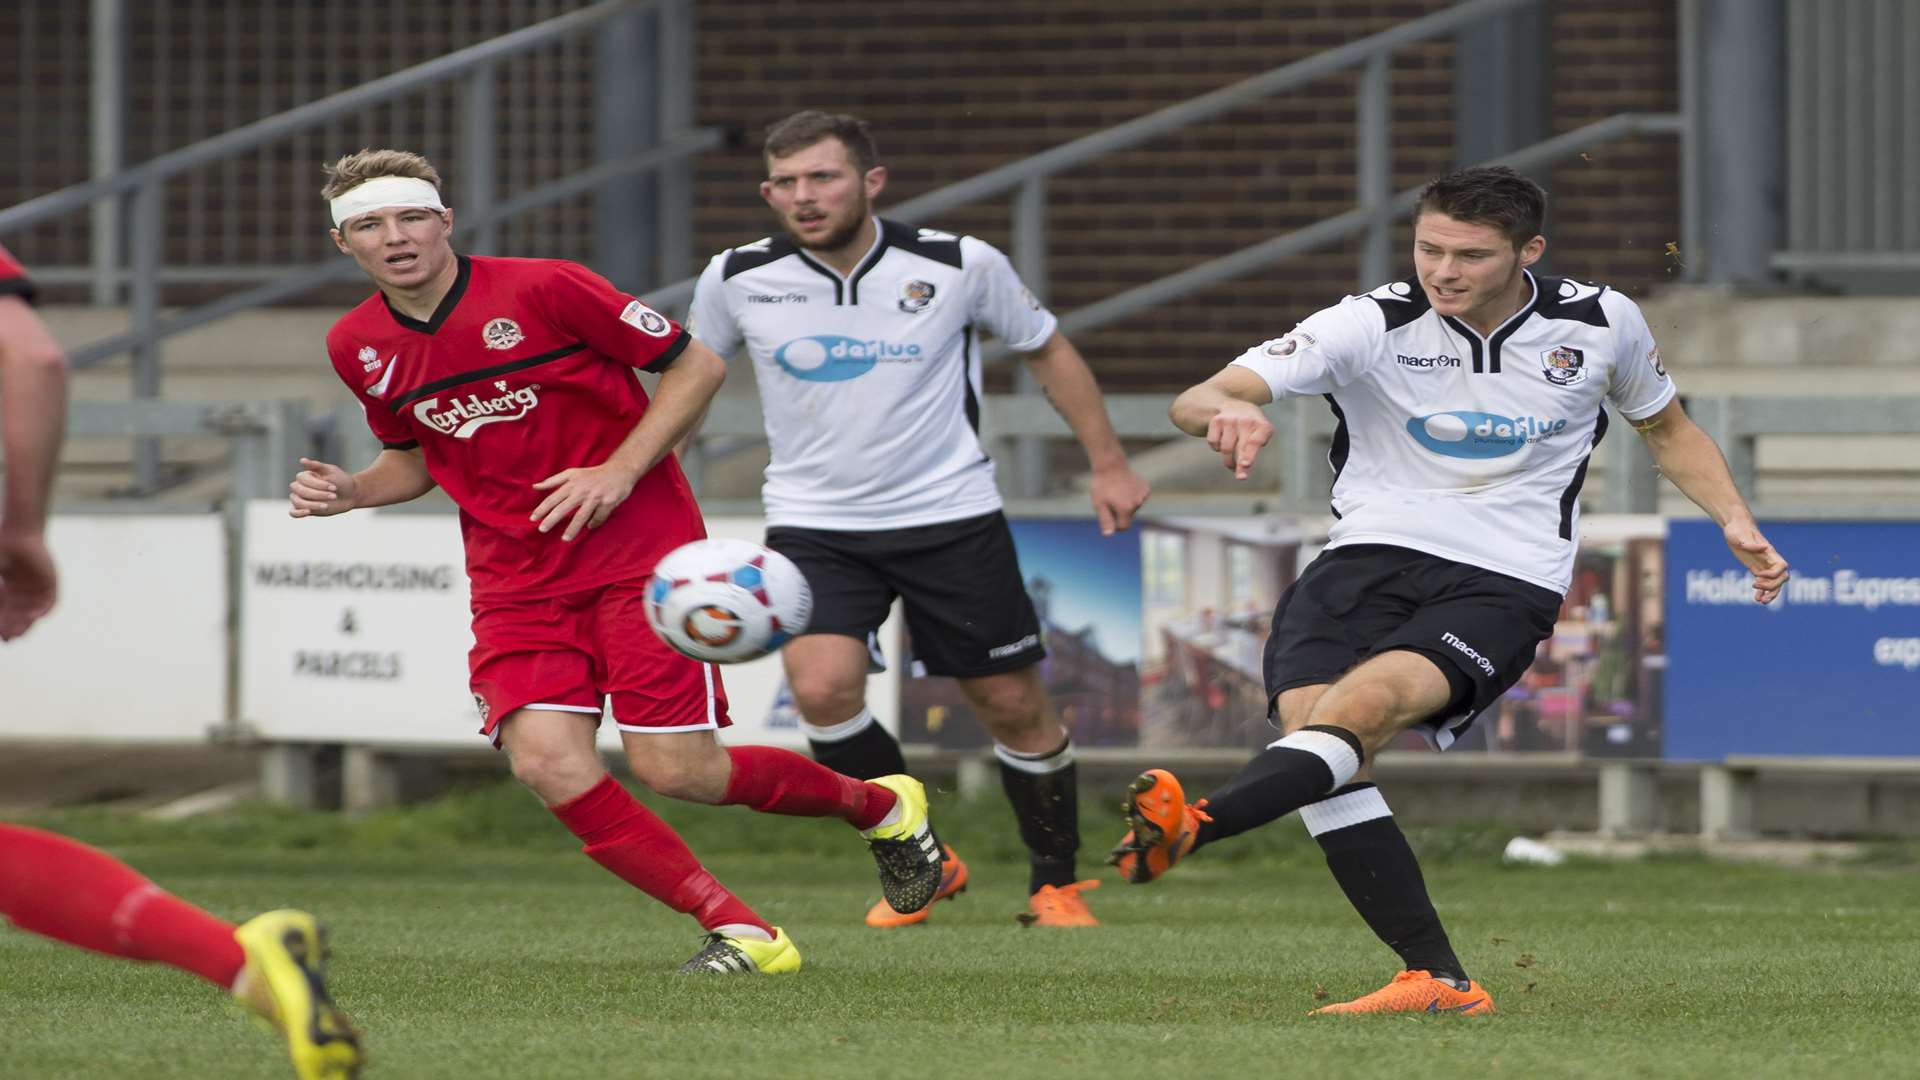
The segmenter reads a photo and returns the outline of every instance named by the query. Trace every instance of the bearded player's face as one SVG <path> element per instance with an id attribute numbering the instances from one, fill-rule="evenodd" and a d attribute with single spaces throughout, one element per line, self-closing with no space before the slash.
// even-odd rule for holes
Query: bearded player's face
<path id="1" fill-rule="evenodd" d="M 862 172 L 839 138 L 828 137 L 787 156 L 768 159 L 768 179 L 761 184 L 761 194 L 778 217 L 782 228 L 799 248 L 816 251 L 834 251 L 847 247 L 871 214 L 871 200 L 884 182 L 885 169 L 877 167 Z"/>

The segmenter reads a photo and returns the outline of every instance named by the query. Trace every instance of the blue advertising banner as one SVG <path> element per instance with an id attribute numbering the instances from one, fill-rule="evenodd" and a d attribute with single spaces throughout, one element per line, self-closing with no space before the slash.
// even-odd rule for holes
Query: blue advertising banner
<path id="1" fill-rule="evenodd" d="M 1767 523 L 1762 529 L 1795 569 L 1788 587 L 1775 603 L 1764 608 L 1753 602 L 1750 576 L 1735 564 L 1718 527 L 1705 521 L 1676 521 L 1670 526 L 1666 566 L 1666 757 L 1709 761 L 1731 754 L 1920 756 L 1920 523 Z"/>

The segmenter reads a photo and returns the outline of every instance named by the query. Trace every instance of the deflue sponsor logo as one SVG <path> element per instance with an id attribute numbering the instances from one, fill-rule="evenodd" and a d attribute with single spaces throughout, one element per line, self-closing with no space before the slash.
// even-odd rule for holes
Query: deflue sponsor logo
<path id="1" fill-rule="evenodd" d="M 803 380 L 818 382 L 839 382 L 859 377 L 881 363 L 913 363 L 922 360 L 923 351 L 917 343 L 899 344 L 877 340 L 860 340 L 831 335 L 816 335 L 792 340 L 782 345 L 774 352 L 774 359 L 786 373 Z"/>
<path id="2" fill-rule="evenodd" d="M 1557 436 L 1567 429 L 1569 421 L 1524 416 L 1512 417 L 1473 411 L 1448 411 L 1409 419 L 1406 426 L 1409 433 L 1424 448 L 1445 456 L 1467 459 L 1488 459 L 1509 455 L 1529 444 Z"/>
<path id="3" fill-rule="evenodd" d="M 491 423 L 513 421 L 523 417 L 539 404 L 538 385 L 507 390 L 504 380 L 494 384 L 502 393 L 495 397 L 483 398 L 477 393 L 452 399 L 443 407 L 438 397 L 424 399 L 412 406 L 416 418 L 440 432 L 461 439 L 470 439 L 478 428 Z"/>

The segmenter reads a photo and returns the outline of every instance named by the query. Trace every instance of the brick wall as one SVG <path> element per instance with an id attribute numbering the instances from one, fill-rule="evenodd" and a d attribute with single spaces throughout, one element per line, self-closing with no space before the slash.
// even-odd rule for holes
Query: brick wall
<path id="1" fill-rule="evenodd" d="M 745 145 L 700 162 L 696 234 L 703 254 L 765 234 L 771 219 L 757 195 L 759 134 L 766 123 L 805 106 L 853 111 L 872 120 L 891 179 L 884 206 L 1447 6 L 1442 0 L 1175 5 L 1139 0 L 1072 0 L 1020 5 L 969 0 L 938 6 L 734 0 L 700 9 L 700 123 L 741 129 Z M 1049 185 L 1049 302 L 1067 310 L 1348 209 L 1354 197 L 1353 73 L 1349 72 L 1063 174 Z M 1076 339 L 1109 386 L 1165 390 L 1205 376 L 1243 349 L 1356 288 L 1357 263 L 1351 245 L 1297 258 Z M 1644 139 L 1609 147 L 1541 179 L 1555 195 L 1554 272 L 1603 279 L 1636 295 L 1665 278 L 1664 243 L 1677 237 L 1677 154 L 1671 139 Z M 1670 0 L 1613 0 L 1552 5 L 1551 120 L 1556 133 L 1623 110 L 1666 110 L 1675 107 L 1674 16 Z M 1393 162 L 1395 189 L 1417 184 L 1451 165 L 1454 49 L 1449 39 L 1403 50 L 1393 63 Z M 1010 209 L 1003 200 L 947 213 L 937 224 L 1007 245 Z M 1395 241 L 1397 265 L 1410 241 L 1404 227 Z"/>
<path id="2" fill-rule="evenodd" d="M 898 201 L 1447 6 L 1445 0 L 1277 0 L 1174 5 L 1160 0 L 954 0 L 938 6 L 837 0 L 702 0 L 698 5 L 698 122 L 741 132 L 741 144 L 698 161 L 695 266 L 719 249 L 766 234 L 771 219 L 757 195 L 759 134 L 767 123 L 805 106 L 855 111 L 873 120 L 893 179 L 885 201 Z M 1050 186 L 1050 302 L 1061 312 L 1347 209 L 1353 200 L 1352 72 L 1065 173 Z M 571 8 L 574 0 L 421 0 L 401 13 L 335 0 L 273 8 L 221 0 L 161 0 L 132 6 L 130 158 L 150 156 Z M 327 257 L 317 167 L 340 150 L 378 143 L 418 146 L 438 160 L 459 202 L 457 97 L 449 88 L 187 179 L 170 189 L 168 264 L 277 264 Z M 1358 285 L 1352 245 L 1291 260 L 1078 340 L 1113 387 L 1170 388 L 1189 382 Z M 1552 269 L 1641 293 L 1669 277 L 1668 241 L 1677 240 L 1677 146 L 1670 137 L 1619 142 L 1541 178 L 1554 194 Z M 14 69 L 0 80 L 0 113 L 20 120 L 0 133 L 0 205 L 85 178 L 86 68 L 86 6 L 0 5 L 0 39 L 22 42 Z M 1671 110 L 1677 105 L 1673 0 L 1556 0 L 1551 6 L 1551 124 L 1559 132 L 1622 110 Z M 592 45 L 584 40 L 518 61 L 501 80 L 502 196 L 587 163 Z M 1410 187 L 1451 165 L 1454 46 L 1446 39 L 1400 52 L 1393 67 L 1394 185 Z M 501 251 L 592 259 L 594 226 L 590 200 L 538 214 L 503 238 Z M 85 260 L 86 216 L 79 215 L 5 240 L 32 266 Z M 1007 245 L 1009 208 L 1005 200 L 947 213 L 937 224 Z M 349 300 L 359 287 L 307 298 L 317 303 Z M 169 289 L 170 303 L 205 292 Z"/>

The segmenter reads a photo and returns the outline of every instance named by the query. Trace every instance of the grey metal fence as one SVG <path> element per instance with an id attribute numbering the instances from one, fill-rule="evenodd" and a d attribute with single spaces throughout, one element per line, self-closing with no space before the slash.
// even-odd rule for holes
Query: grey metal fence
<path id="1" fill-rule="evenodd" d="M 1801 277 L 1885 274 L 1920 275 L 1920 3 L 1915 0 L 1787 0 L 1787 173 L 1788 248 L 1774 255 L 1774 266 Z"/>
<path id="2" fill-rule="evenodd" d="M 0 234 L 60 220 L 85 209 L 92 214 L 96 241 L 103 227 L 110 231 L 109 259 L 94 266 L 97 294 L 114 295 L 120 233 L 127 235 L 125 276 L 131 320 L 128 332 L 78 347 L 71 357 L 82 368 L 119 353 L 132 352 L 133 393 L 139 399 L 159 397 L 163 339 L 246 309 L 285 300 L 327 283 L 353 277 L 353 267 L 329 250 L 323 261 L 276 267 L 254 266 L 244 280 L 265 282 L 162 319 L 160 304 L 167 263 L 180 238 L 204 226 L 205 207 L 173 199 L 175 186 L 246 163 L 251 156 L 287 152 L 300 141 L 323 135 L 337 148 L 352 145 L 347 128 L 371 136 L 374 129 L 360 128 L 405 105 L 455 93 L 460 111 L 458 227 L 469 250 L 489 251 L 502 230 L 534 211 L 597 189 L 619 200 L 626 194 L 617 182 L 634 175 L 665 174 L 651 189 L 655 222 L 681 220 L 690 188 L 688 159 L 722 140 L 719 132 L 655 124 L 645 140 L 619 142 L 620 154 L 609 154 L 604 141 L 594 167 L 556 177 L 548 169 L 511 197 L 502 199 L 501 179 L 533 154 L 504 152 L 509 143 L 500 129 L 502 85 L 508 66 L 547 49 L 599 46 L 595 34 L 641 16 L 657 17 L 657 33 L 637 35 L 653 49 L 650 56 L 615 57 L 595 82 L 594 108 L 572 111 L 586 120 L 606 111 L 626 115 L 638 96 L 654 102 L 675 123 L 690 122 L 691 32 L 686 0 L 605 0 L 247 124 L 140 163 L 0 210 Z M 152 492 L 160 482 L 158 443 L 144 436 L 136 448 L 135 489 Z M 296 201 L 289 220 L 324 248 L 325 228 L 316 191 Z M 213 211 L 252 187 L 227 177 Z M 550 128 L 605 132 L 592 123 L 560 124 L 547 120 Z M 117 6 L 118 0 L 96 0 L 95 15 Z M 688 84 L 669 88 L 647 82 L 657 77 Z M 364 142 L 391 144 L 391 133 Z"/>

